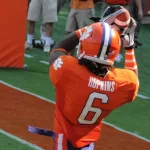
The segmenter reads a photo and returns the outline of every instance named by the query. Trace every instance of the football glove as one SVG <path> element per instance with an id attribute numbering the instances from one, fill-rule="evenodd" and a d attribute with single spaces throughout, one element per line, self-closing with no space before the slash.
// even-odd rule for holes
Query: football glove
<path id="1" fill-rule="evenodd" d="M 90 19 L 95 22 L 100 22 L 101 18 L 99 17 L 91 17 Z"/>
<path id="2" fill-rule="evenodd" d="M 126 50 L 131 49 L 133 48 L 135 43 L 134 44 L 134 39 L 135 29 L 137 25 L 136 21 L 131 17 L 131 20 L 129 25 L 127 29 L 124 34 L 125 35 L 121 35 L 121 40 L 122 38 L 125 49 L 128 49 Z"/>

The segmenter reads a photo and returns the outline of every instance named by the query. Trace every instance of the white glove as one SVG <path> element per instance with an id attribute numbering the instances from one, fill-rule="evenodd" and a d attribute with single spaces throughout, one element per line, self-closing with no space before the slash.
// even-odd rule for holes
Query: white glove
<path id="1" fill-rule="evenodd" d="M 121 36 L 121 37 L 123 41 L 124 46 L 126 49 L 130 49 L 133 48 L 134 44 L 134 39 L 135 29 L 137 25 L 136 21 L 132 18 L 131 19 L 130 24 L 125 33 L 123 33 L 125 34 Z"/>

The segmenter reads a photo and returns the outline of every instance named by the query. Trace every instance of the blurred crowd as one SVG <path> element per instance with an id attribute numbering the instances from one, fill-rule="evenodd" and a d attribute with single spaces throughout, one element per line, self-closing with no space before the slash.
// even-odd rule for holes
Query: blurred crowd
<path id="1" fill-rule="evenodd" d="M 96 16 L 95 15 L 95 10 L 96 4 L 99 9 L 100 13 L 101 12 L 109 5 L 122 4 L 130 13 L 132 17 L 136 20 L 138 25 L 136 31 L 135 38 L 135 42 L 138 46 L 142 46 L 142 44 L 139 39 L 139 36 L 140 26 L 143 16 L 144 2 L 145 0 L 113 0 L 28 0 L 29 2 L 28 12 L 27 19 L 27 39 L 25 43 L 25 49 L 31 49 L 34 47 L 39 48 L 43 50 L 43 52 L 50 52 L 51 48 L 54 46 L 55 42 L 52 35 L 53 31 L 53 27 L 54 23 L 59 22 L 58 17 L 59 13 L 66 2 L 67 3 L 69 4 L 69 9 L 68 16 L 64 33 L 64 35 L 68 34 L 78 29 L 86 26 L 92 23 L 93 22 L 91 18 Z M 36 22 L 41 21 L 41 17 L 43 19 L 42 20 L 40 28 L 40 36 L 41 36 L 39 40 L 35 40 L 35 34 L 34 36 Z M 117 58 L 119 62 L 122 58 L 123 57 L 119 54 Z"/>

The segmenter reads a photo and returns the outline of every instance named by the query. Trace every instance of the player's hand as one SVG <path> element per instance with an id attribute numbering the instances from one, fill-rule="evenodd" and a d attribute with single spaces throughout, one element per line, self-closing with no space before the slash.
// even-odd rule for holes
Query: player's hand
<path id="1" fill-rule="evenodd" d="M 137 25 L 136 21 L 132 18 L 131 19 L 130 24 L 124 35 L 121 36 L 121 38 L 122 38 L 125 49 L 132 49 L 134 46 L 134 39 L 135 29 Z"/>
<path id="2" fill-rule="evenodd" d="M 102 18 L 98 17 L 91 17 L 90 19 L 95 22 L 100 22 L 100 19 Z"/>

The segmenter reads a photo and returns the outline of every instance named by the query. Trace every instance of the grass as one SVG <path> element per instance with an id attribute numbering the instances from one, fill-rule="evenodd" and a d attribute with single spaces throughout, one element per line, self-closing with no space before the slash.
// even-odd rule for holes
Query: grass
<path id="1" fill-rule="evenodd" d="M 17 141 L 14 139 L 8 137 L 0 133 L 0 150 L 35 150 L 35 149 L 28 146 L 24 144 L 22 144 L 18 141 Z"/>

